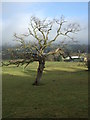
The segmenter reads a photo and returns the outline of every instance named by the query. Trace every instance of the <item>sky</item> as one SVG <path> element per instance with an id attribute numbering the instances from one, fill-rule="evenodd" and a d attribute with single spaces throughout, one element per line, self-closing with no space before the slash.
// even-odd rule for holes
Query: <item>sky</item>
<path id="1" fill-rule="evenodd" d="M 86 2 L 33 2 L 35 3 L 29 2 L 3 2 L 2 5 L 2 18 L 0 16 L 0 21 L 2 20 L 2 43 L 5 44 L 14 44 L 16 43 L 12 40 L 14 39 L 13 34 L 16 33 L 20 34 L 21 33 L 27 32 L 30 19 L 30 16 L 34 15 L 42 19 L 43 18 L 47 18 L 45 17 L 52 19 L 50 18 L 61 17 L 59 16 L 64 15 L 66 19 L 70 22 L 75 22 L 79 23 L 82 29 L 77 35 L 74 35 L 76 40 L 80 41 L 79 42 L 79 43 L 83 43 L 87 44 L 88 42 L 88 3 Z"/>

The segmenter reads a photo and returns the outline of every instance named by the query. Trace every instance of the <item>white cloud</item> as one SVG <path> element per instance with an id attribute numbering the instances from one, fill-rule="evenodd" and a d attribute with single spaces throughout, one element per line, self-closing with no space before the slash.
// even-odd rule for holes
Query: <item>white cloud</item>
<path id="1" fill-rule="evenodd" d="M 2 20 L 0 18 L 0 47 L 2 44 Z"/>
<path id="2" fill-rule="evenodd" d="M 29 20 L 30 18 L 30 14 L 20 14 L 19 16 L 19 14 L 15 16 L 10 19 L 3 21 L 3 26 L 2 24 L 3 28 L 2 33 L 3 37 L 2 35 L 3 44 L 8 42 L 9 44 L 14 42 L 12 40 L 14 39 L 13 35 L 14 33 L 18 33 L 19 34 L 27 31 L 28 27 Z"/>
<path id="3" fill-rule="evenodd" d="M 2 16 L 2 4 L 0 2 L 0 47 L 2 43 L 2 18 L 1 20 Z"/>
<path id="4" fill-rule="evenodd" d="M 2 35 L 3 44 L 7 43 L 9 44 L 13 44 L 16 42 L 13 42 L 14 37 L 13 36 L 13 35 L 15 32 L 19 34 L 22 33 L 26 33 L 28 32 L 28 28 L 30 17 L 32 14 L 31 13 L 29 14 L 18 14 L 14 16 L 10 19 L 3 21 L 3 28 L 2 33 L 3 37 Z M 72 18 L 70 17 L 66 19 L 70 22 L 76 22 L 80 24 L 81 26 L 81 28 L 84 28 L 76 35 L 74 35 L 77 41 L 78 40 L 80 42 L 82 41 L 84 43 L 88 43 L 88 21 L 81 18 L 80 19 L 75 17 L 76 18 Z M 40 18 L 44 18 L 44 13 L 41 11 L 36 11 L 36 13 L 32 15 L 34 15 L 35 15 L 39 17 Z M 51 36 L 54 36 L 55 35 L 55 31 L 54 30 L 51 34 Z M 58 41 L 60 38 L 57 40 Z"/>
<path id="5" fill-rule="evenodd" d="M 69 22 L 75 22 L 79 24 L 81 28 L 81 30 L 82 31 L 78 32 L 78 34 L 74 35 L 77 41 L 78 40 L 81 44 L 81 42 L 84 43 L 88 44 L 88 15 L 87 13 L 87 18 L 79 18 L 75 17 L 71 18 L 72 17 L 68 18 Z"/>

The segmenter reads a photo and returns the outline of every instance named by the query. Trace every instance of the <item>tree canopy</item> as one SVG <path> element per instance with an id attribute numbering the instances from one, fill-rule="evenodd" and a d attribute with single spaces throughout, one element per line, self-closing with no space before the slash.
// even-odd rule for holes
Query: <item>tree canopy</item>
<path id="1" fill-rule="evenodd" d="M 49 46 L 51 46 L 53 42 L 55 42 L 58 38 L 62 41 L 61 43 L 62 45 L 64 41 L 61 40 L 60 37 L 63 36 L 72 40 L 73 41 L 74 41 L 73 36 L 72 38 L 71 34 L 76 33 L 80 31 L 80 25 L 76 23 L 71 23 L 67 24 L 67 22 L 63 16 L 60 17 L 60 19 L 57 19 L 55 18 L 51 20 L 50 18 L 50 20 L 46 18 L 47 19 L 39 19 L 38 17 L 32 16 L 30 19 L 29 27 L 28 28 L 28 32 L 27 34 L 23 34 L 19 35 L 15 33 L 14 36 L 16 41 L 20 42 L 21 43 L 19 47 L 20 50 L 23 50 L 23 52 L 19 53 L 21 54 L 17 53 L 17 50 L 12 50 L 11 53 L 13 60 L 10 60 L 8 64 L 4 64 L 3 62 L 3 65 L 7 65 L 13 64 L 17 65 L 17 66 L 26 64 L 26 68 L 30 63 L 34 61 L 38 61 L 39 62 L 39 66 L 37 72 L 37 76 L 34 84 L 36 85 L 40 82 L 37 81 L 40 81 L 43 71 L 45 67 L 45 61 L 47 56 L 56 54 L 58 53 L 64 57 L 64 51 L 60 48 L 58 48 L 55 50 L 45 53 L 45 49 Z M 17 60 L 15 60 L 15 56 L 18 56 L 19 59 Z M 28 43 L 26 43 L 26 39 L 30 39 Z M 33 38 L 33 44 L 30 43 L 32 43 L 31 38 Z"/>

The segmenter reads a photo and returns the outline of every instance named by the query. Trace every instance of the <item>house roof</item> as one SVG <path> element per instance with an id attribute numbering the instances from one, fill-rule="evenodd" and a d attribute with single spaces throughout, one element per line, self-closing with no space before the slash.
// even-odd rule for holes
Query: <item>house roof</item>
<path id="1" fill-rule="evenodd" d="M 78 59 L 80 57 L 78 56 L 71 56 L 72 59 Z M 66 59 L 70 59 L 70 57 L 66 57 Z"/>

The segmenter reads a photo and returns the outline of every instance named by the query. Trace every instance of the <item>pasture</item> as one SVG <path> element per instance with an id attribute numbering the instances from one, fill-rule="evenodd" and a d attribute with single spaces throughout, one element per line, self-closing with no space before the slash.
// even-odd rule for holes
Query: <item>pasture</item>
<path id="1" fill-rule="evenodd" d="M 36 72 L 38 64 L 39 63 L 34 62 L 29 65 L 24 71 L 23 66 L 19 67 L 13 66 L 3 67 L 2 70 L 2 97 L 3 101 L 2 106 L 3 107 L 2 112 L 3 118 L 87 118 L 88 116 L 88 72 L 86 67 L 75 62 L 46 62 L 46 66 L 43 75 L 40 86 L 33 86 L 32 83 L 34 82 L 37 72 Z"/>

